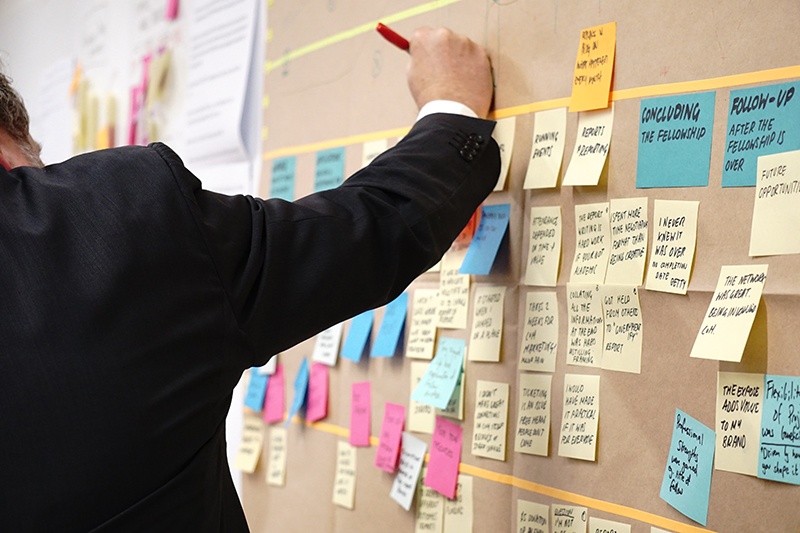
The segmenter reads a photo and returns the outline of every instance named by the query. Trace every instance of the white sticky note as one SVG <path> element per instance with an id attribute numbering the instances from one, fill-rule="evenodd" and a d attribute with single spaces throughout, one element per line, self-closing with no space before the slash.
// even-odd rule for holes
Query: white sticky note
<path id="1" fill-rule="evenodd" d="M 525 278 L 525 285 L 556 287 L 558 272 L 560 263 L 562 242 L 562 219 L 560 206 L 549 206 L 547 207 L 532 207 L 530 214 L 530 226 Z"/>
<path id="2" fill-rule="evenodd" d="M 436 334 L 437 312 L 439 300 L 439 291 L 435 289 L 418 289 L 414 291 L 410 326 L 405 356 L 411 358 L 424 359 L 428 360 L 432 359 L 434 351 Z"/>
<path id="3" fill-rule="evenodd" d="M 601 368 L 605 369 L 639 374 L 641 370 L 642 338 L 643 322 L 637 287 L 631 286 L 605 285 L 601 289 L 604 325 L 603 350 L 601 361 Z"/>
<path id="4" fill-rule="evenodd" d="M 508 413 L 509 384 L 478 380 L 476 387 L 476 401 L 474 415 L 472 446 L 472 454 L 505 462 Z"/>
<path id="5" fill-rule="evenodd" d="M 643 198 L 610 199 L 611 250 L 605 283 L 617 285 L 641 285 L 643 281 L 647 250 L 648 232 L 648 215 L 647 211 L 648 199 Z"/>
<path id="6" fill-rule="evenodd" d="M 631 533 L 631 525 L 609 520 L 593 517 L 589 518 L 589 533 Z"/>
<path id="7" fill-rule="evenodd" d="M 445 499 L 444 508 L 444 525 L 443 529 L 444 533 L 471 533 L 473 530 L 473 477 L 460 474 L 458 476 L 456 492 L 456 498 L 452 500 Z"/>
<path id="8" fill-rule="evenodd" d="M 599 417 L 599 386 L 600 376 L 586 375 L 565 374 L 564 389 L 564 401 L 559 446 L 559 456 L 568 457 L 590 461 L 596 461 L 597 432 Z"/>
<path id="9" fill-rule="evenodd" d="M 767 274 L 768 265 L 738 265 L 722 267 L 716 289 L 689 356 L 697 358 L 736 362 L 740 362 L 757 311 Z"/>
<path id="10" fill-rule="evenodd" d="M 407 426 L 409 431 L 421 433 L 433 434 L 435 423 L 435 407 L 409 399 L 409 405 L 407 421 Z M 411 386 L 410 391 L 414 391 L 428 368 L 429 363 L 423 362 L 412 362 L 410 374 L 411 376 Z"/>
<path id="11" fill-rule="evenodd" d="M 268 485 L 284 487 L 286 478 L 287 448 L 287 431 L 285 427 L 273 427 L 270 431 L 269 450 L 268 467 L 266 476 Z"/>
<path id="12" fill-rule="evenodd" d="M 649 533 L 672 533 L 672 532 L 655 527 L 656 526 L 651 526 L 651 532 Z"/>
<path id="13" fill-rule="evenodd" d="M 566 132 L 567 108 L 558 108 L 550 110 L 536 112 L 534 116 L 534 128 L 533 132 L 531 154 L 524 183 L 524 189 L 552 188 L 556 186 L 564 152 Z"/>
<path id="14" fill-rule="evenodd" d="M 278 358 L 278 354 L 276 354 L 264 365 L 258 368 L 258 375 L 274 375 L 277 369 Z"/>
<path id="15" fill-rule="evenodd" d="M 558 347 L 558 307 L 557 294 L 553 292 L 536 292 L 532 291 L 527 293 L 526 298 L 522 339 L 520 349 L 520 358 L 518 368 L 524 370 L 546 372 L 554 372 Z"/>
<path id="16" fill-rule="evenodd" d="M 361 168 L 363 168 L 370 164 L 373 160 L 387 150 L 388 144 L 388 139 L 380 139 L 372 141 L 366 141 L 363 145 Z"/>
<path id="17" fill-rule="evenodd" d="M 503 330 L 504 302 L 506 286 L 491 287 L 481 286 L 476 289 L 473 309 L 472 326 L 469 345 L 469 361 L 500 362 L 500 350 Z"/>
<path id="18" fill-rule="evenodd" d="M 401 453 L 399 463 L 398 471 L 393 482 L 390 493 L 390 497 L 398 503 L 406 511 L 410 510 L 411 504 L 417 488 L 421 471 L 427 448 L 427 444 L 423 441 L 406 432 L 402 432 L 402 438 Z"/>
<path id="19" fill-rule="evenodd" d="M 758 374 L 727 372 L 718 372 L 716 412 L 714 469 L 722 470 L 754 476 L 758 475 L 759 444 L 764 393 L 764 374 Z"/>
<path id="20" fill-rule="evenodd" d="M 521 373 L 520 378 L 517 425 L 515 435 L 515 452 L 544 456 L 548 456 L 549 452 L 548 448 L 550 431 L 551 393 L 552 376 L 548 374 L 531 374 Z"/>
<path id="21" fill-rule="evenodd" d="M 504 189 L 510 165 L 514 143 L 516 120 L 516 115 L 498 120 L 492 134 L 500 149 L 501 163 L 500 174 L 496 185 L 493 191 L 501 191 Z"/>
<path id="22" fill-rule="evenodd" d="M 603 320 L 601 286 L 596 284 L 567 283 L 568 328 L 567 364 L 599 368 L 601 364 L 603 336 Z"/>
<path id="23" fill-rule="evenodd" d="M 553 504 L 551 507 L 551 533 L 586 533 L 587 529 L 587 508 L 583 507 L 562 505 Z"/>
<path id="24" fill-rule="evenodd" d="M 521 533 L 549 533 L 550 506 L 518 499 L 517 502 L 517 531 Z"/>
<path id="25" fill-rule="evenodd" d="M 440 274 L 440 282 L 437 326 L 441 328 L 456 329 L 463 329 L 467 327 L 469 293 L 470 287 L 470 274 L 459 274 L 459 270 L 463 261 L 467 248 L 465 247 L 457 252 L 448 251 L 443 258 Z"/>
<path id="26" fill-rule="evenodd" d="M 754 191 L 754 203 L 749 252 L 749 256 L 759 256 L 793 254 L 800 253 L 800 232 L 796 231 L 800 224 L 800 159 L 800 150 L 757 157 L 757 182 Z"/>
<path id="27" fill-rule="evenodd" d="M 572 264 L 570 282 L 581 282 L 604 283 L 611 249 L 611 244 L 609 218 L 609 202 L 575 205 L 575 217 L 576 239 L 575 255 Z"/>
<path id="28" fill-rule="evenodd" d="M 696 245 L 697 225 L 699 202 L 688 201 L 654 200 L 653 240 L 646 281 L 646 289 L 677 294 L 686 294 Z"/>
<path id="29" fill-rule="evenodd" d="M 606 109 L 579 113 L 578 130 L 575 145 L 566 174 L 562 183 L 563 186 L 596 186 L 607 158 L 613 126 L 614 110 L 614 103 Z"/>
<path id="30" fill-rule="evenodd" d="M 337 455 L 336 470 L 333 489 L 333 503 L 342 507 L 349 509 L 354 509 L 354 504 L 356 477 L 356 448 L 352 446 L 346 441 L 337 441 Z"/>
<path id="31" fill-rule="evenodd" d="M 319 362 L 331 367 L 335 366 L 338 359 L 339 350 L 343 328 L 343 323 L 339 323 L 319 333 L 316 338 L 314 348 L 312 354 L 312 361 Z"/>
<path id="32" fill-rule="evenodd" d="M 261 455 L 264 437 L 265 426 L 260 417 L 254 416 L 245 416 L 241 444 L 235 459 L 233 466 L 247 473 L 254 473 Z"/>
<path id="33" fill-rule="evenodd" d="M 424 470 L 418 485 L 415 527 L 415 533 L 438 533 L 442 532 L 444 517 L 444 497 L 435 490 L 424 485 L 423 481 L 424 477 Z"/>

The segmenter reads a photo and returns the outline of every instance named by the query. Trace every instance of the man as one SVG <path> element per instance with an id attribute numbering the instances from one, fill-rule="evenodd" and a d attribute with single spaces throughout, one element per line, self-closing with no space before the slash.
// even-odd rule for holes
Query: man
<path id="1" fill-rule="evenodd" d="M 409 88 L 423 115 L 433 108 L 449 112 L 424 115 L 402 141 L 340 187 L 293 202 L 224 196 L 205 191 L 172 151 L 160 144 L 100 151 L 39 169 L 35 145 L 27 133 L 27 116 L 6 87 L 1 87 L 0 168 L 0 347 L 0 528 L 4 531 L 248 531 L 244 516 L 230 479 L 225 453 L 224 423 L 234 386 L 245 368 L 264 364 L 271 356 L 340 321 L 393 300 L 417 276 L 438 260 L 480 203 L 491 192 L 499 172 L 499 151 L 490 134 L 495 123 L 451 113 L 487 116 L 492 96 L 489 62 L 483 49 L 449 30 L 419 29 L 410 40 Z"/>

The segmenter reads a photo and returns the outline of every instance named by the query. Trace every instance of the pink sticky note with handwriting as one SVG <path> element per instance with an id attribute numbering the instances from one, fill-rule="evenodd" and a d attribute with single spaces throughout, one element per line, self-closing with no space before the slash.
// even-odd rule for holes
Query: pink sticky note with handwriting
<path id="1" fill-rule="evenodd" d="M 462 428 L 455 424 L 443 418 L 437 416 L 430 451 L 430 458 L 424 484 L 450 499 L 454 499 L 455 497 L 462 444 Z"/>
<path id="2" fill-rule="evenodd" d="M 269 423 L 279 422 L 283 420 L 285 407 L 284 370 L 282 364 L 277 364 L 274 374 L 269 377 L 263 410 L 263 418 L 264 422 Z"/>
<path id="3" fill-rule="evenodd" d="M 394 473 L 396 469 L 400 451 L 401 440 L 405 417 L 405 407 L 394 403 L 386 402 L 384 416 L 382 424 L 378 449 L 376 455 L 375 466 L 387 472 Z"/>
<path id="4" fill-rule="evenodd" d="M 355 446 L 370 446 L 371 404 L 371 382 L 352 383 L 351 397 L 350 435 L 349 440 L 350 445 Z"/>
<path id="5" fill-rule="evenodd" d="M 327 416 L 328 396 L 328 382 L 329 374 L 327 365 L 320 363 L 313 363 L 311 367 L 308 386 L 308 395 L 306 416 L 306 420 L 310 422 L 319 421 Z"/>

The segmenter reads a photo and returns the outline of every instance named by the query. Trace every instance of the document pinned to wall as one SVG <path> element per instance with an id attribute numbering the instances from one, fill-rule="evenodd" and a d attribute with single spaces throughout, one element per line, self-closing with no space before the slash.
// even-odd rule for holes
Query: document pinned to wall
<path id="1" fill-rule="evenodd" d="M 516 120 L 516 115 L 497 120 L 492 136 L 497 143 L 500 150 L 501 162 L 501 167 L 498 179 L 493 191 L 502 191 L 505 187 L 506 182 L 511 160 L 514 143 Z"/>
<path id="2" fill-rule="evenodd" d="M 476 401 L 474 413 L 473 434 L 471 451 L 473 455 L 485 457 L 505 462 L 506 455 L 509 385 L 505 383 L 478 380 L 476 387 Z"/>
<path id="3" fill-rule="evenodd" d="M 550 506 L 533 502 L 517 499 L 517 531 L 521 533 L 550 533 L 549 523 L 550 513 Z"/>
<path id="4" fill-rule="evenodd" d="M 481 286 L 476 289 L 473 310 L 472 326 L 469 347 L 469 361 L 500 362 L 500 349 L 502 340 L 505 293 L 506 286 Z"/>
<path id="5" fill-rule="evenodd" d="M 589 533 L 631 533 L 631 525 L 622 523 L 615 521 L 593 517 L 589 517 Z"/>
<path id="6" fill-rule="evenodd" d="M 309 367 L 307 359 L 304 357 L 294 382 L 294 398 L 287 418 L 284 424 L 288 427 L 294 417 L 306 403 L 307 390 L 309 379 Z"/>
<path id="7" fill-rule="evenodd" d="M 408 337 L 405 356 L 410 358 L 431 360 L 433 356 L 436 336 L 436 327 L 439 298 L 439 291 L 435 289 L 416 289 L 414 292 L 411 316 L 411 325 Z"/>
<path id="8" fill-rule="evenodd" d="M 596 461 L 597 432 L 599 419 L 599 392 L 600 376 L 587 375 L 565 374 L 564 381 L 564 386 L 562 418 L 558 455 L 588 461 Z"/>
<path id="9" fill-rule="evenodd" d="M 255 411 L 261 411 L 264 403 L 269 377 L 268 375 L 262 375 L 257 372 L 256 368 L 252 368 L 249 373 L 250 374 L 250 378 L 244 402 L 245 406 Z"/>
<path id="10" fill-rule="evenodd" d="M 351 401 L 350 430 L 349 443 L 353 446 L 370 446 L 371 416 L 371 382 L 368 381 L 364 382 L 353 383 L 351 387 Z"/>
<path id="11" fill-rule="evenodd" d="M 407 423 L 408 431 L 431 434 L 433 433 L 435 421 L 435 411 L 433 406 L 417 402 L 411 398 L 409 401 L 409 410 Z M 411 369 L 410 373 L 411 385 L 410 390 L 414 391 L 429 367 L 429 363 L 415 361 L 411 363 Z"/>
<path id="12" fill-rule="evenodd" d="M 473 477 L 467 475 L 459 474 L 457 480 L 456 497 L 445 501 L 443 533 L 472 533 L 473 529 Z"/>
<path id="13" fill-rule="evenodd" d="M 534 129 L 532 139 L 531 157 L 529 161 L 523 188 L 528 189 L 555 188 L 557 184 L 558 177 L 561 167 L 565 144 L 567 112 L 566 107 L 536 112 L 534 116 Z"/>
<path id="14" fill-rule="evenodd" d="M 428 444 L 407 432 L 402 432 L 402 444 L 400 460 L 397 474 L 394 479 L 390 493 L 390 497 L 398 503 L 405 510 L 409 512 L 418 483 Z"/>
<path id="15" fill-rule="evenodd" d="M 233 466 L 247 473 L 254 473 L 261 455 L 264 437 L 265 427 L 259 416 L 246 415 L 244 419 L 244 426 L 240 448 L 236 456 Z"/>
<path id="16" fill-rule="evenodd" d="M 336 188 L 344 182 L 345 147 L 337 147 L 319 151 L 316 154 L 316 162 L 314 182 L 314 193 Z"/>
<path id="17" fill-rule="evenodd" d="M 641 370 L 642 340 L 643 321 L 637 287 L 612 285 L 604 285 L 601 291 L 603 306 L 604 331 L 603 338 L 603 351 L 601 359 L 601 369 L 640 374 Z"/>
<path id="18" fill-rule="evenodd" d="M 407 310 L 408 306 L 408 292 L 403 292 L 396 298 L 385 306 L 384 317 L 372 348 L 371 357 L 392 357 L 396 353 L 406 321 Z"/>
<path id="19" fill-rule="evenodd" d="M 361 166 L 363 168 L 369 165 L 377 157 L 387 150 L 388 146 L 388 139 L 376 139 L 378 140 L 368 141 L 363 144 Z"/>
<path id="20" fill-rule="evenodd" d="M 581 31 L 577 56 L 575 64 L 572 92 L 569 110 L 571 112 L 606 108 L 610 101 L 610 88 L 613 72 L 616 42 L 616 21 L 606 24 L 585 29 Z"/>
<path id="21" fill-rule="evenodd" d="M 515 438 L 515 452 L 544 456 L 549 456 L 550 415 L 551 409 L 550 405 L 552 376 L 548 374 L 532 374 L 520 373 L 518 414 Z"/>
<path id="22" fill-rule="evenodd" d="M 553 504 L 551 507 L 551 533 L 586 533 L 588 517 L 587 512 L 587 508 L 583 507 L 562 505 Z"/>
<path id="23" fill-rule="evenodd" d="M 572 265 L 570 282 L 605 283 L 611 248 L 610 212 L 610 202 L 575 205 L 575 217 L 576 239 L 575 253 Z"/>
<path id="24" fill-rule="evenodd" d="M 287 430 L 282 427 L 274 427 L 270 430 L 269 447 L 269 455 L 266 479 L 269 485 L 281 487 L 285 486 L 286 479 L 287 449 L 288 445 Z"/>
<path id="25" fill-rule="evenodd" d="M 447 405 L 445 409 L 435 408 L 435 415 L 460 420 L 464 420 L 465 403 L 465 369 L 466 357 L 465 357 L 459 377 Z"/>
<path id="26" fill-rule="evenodd" d="M 761 374 L 730 372 L 718 372 L 717 386 L 715 459 L 713 467 L 717 470 L 722 470 L 754 476 L 758 475 L 759 451 L 758 445 L 762 420 L 765 376 Z"/>
<path id="27" fill-rule="evenodd" d="M 562 183 L 563 186 L 596 186 L 606 163 L 612 134 L 614 114 L 614 104 L 607 108 L 597 111 L 585 111 L 580 113 L 579 117 L 577 137 L 571 159 Z"/>
<path id="28" fill-rule="evenodd" d="M 749 256 L 760 256 L 794 254 L 800 253 L 800 233 L 792 229 L 800 227 L 800 151 L 793 151 L 758 157 L 757 163 L 757 179 L 751 230 Z"/>
<path id="29" fill-rule="evenodd" d="M 386 401 L 378 448 L 374 463 L 376 467 L 390 473 L 394 473 L 397 467 L 397 463 L 400 453 L 401 440 L 405 419 L 405 407 L 401 405 Z"/>
<path id="30" fill-rule="evenodd" d="M 674 201 L 657 199 L 654 203 L 654 234 L 645 287 L 649 290 L 685 295 L 687 291 L 696 244 L 699 201 Z"/>
<path id="31" fill-rule="evenodd" d="M 310 370 L 308 386 L 308 393 L 306 418 L 308 422 L 315 422 L 323 419 L 327 417 L 329 378 L 328 366 L 321 363 L 313 363 Z"/>
<path id="32" fill-rule="evenodd" d="M 272 161 L 272 168 L 270 190 L 270 198 L 281 199 L 289 202 L 294 201 L 296 156 L 287 156 L 289 157 L 277 158 Z"/>
<path id="33" fill-rule="evenodd" d="M 501 244 L 507 232 L 510 218 L 510 204 L 497 204 L 495 205 L 485 205 L 481 207 L 480 221 L 459 270 L 459 274 L 488 275 L 494 263 Z"/>
<path id="34" fill-rule="evenodd" d="M 647 213 L 648 199 L 644 198 L 611 199 L 610 207 L 611 253 L 604 283 L 615 285 L 641 285 L 643 281 L 647 251 L 648 231 L 648 217 Z"/>
<path id="35" fill-rule="evenodd" d="M 332 499 L 333 503 L 342 507 L 353 510 L 354 506 L 357 462 L 356 449 L 347 442 L 339 440 L 337 443 L 337 457 Z"/>
<path id="36" fill-rule="evenodd" d="M 451 329 L 463 329 L 467 326 L 469 294 L 470 290 L 470 275 L 459 273 L 467 248 L 467 246 L 454 244 L 441 261 L 439 299 L 439 304 L 437 308 L 437 327 Z"/>
<path id="37" fill-rule="evenodd" d="M 601 286 L 595 284 L 567 283 L 568 328 L 567 365 L 573 365 L 600 368 L 603 349 L 603 316 Z"/>
<path id="38" fill-rule="evenodd" d="M 800 378 L 783 376 L 766 375 L 764 387 L 764 406 L 761 422 L 761 431 L 758 478 L 800 485 L 800 451 L 798 447 L 798 438 L 800 431 Z"/>
<path id="39" fill-rule="evenodd" d="M 437 417 L 430 452 L 430 457 L 425 478 L 424 484 L 450 499 L 454 499 L 457 485 L 457 478 L 460 461 L 462 445 L 462 427 L 441 417 Z"/>
<path id="40" fill-rule="evenodd" d="M 415 522 L 415 533 L 442 532 L 444 517 L 444 497 L 434 489 L 427 486 L 421 482 L 418 487 L 417 494 L 417 502 Z M 427 476 L 427 468 L 423 472 L 423 478 Z"/>
<path id="41" fill-rule="evenodd" d="M 525 285 L 556 287 L 561 256 L 562 238 L 562 223 L 561 206 L 550 206 L 546 207 L 532 207 L 530 214 L 530 226 L 525 278 Z"/>
<path id="42" fill-rule="evenodd" d="M 532 291 L 527 293 L 525 306 L 523 330 L 518 368 L 522 370 L 545 372 L 554 372 L 558 347 L 558 304 L 556 292 L 538 292 Z"/>
<path id="43" fill-rule="evenodd" d="M 267 423 L 271 423 L 283 421 L 285 406 L 285 374 L 283 364 L 277 364 L 275 373 L 269 379 L 266 391 L 263 409 L 263 420 Z"/>
<path id="44" fill-rule="evenodd" d="M 463 367 L 466 345 L 465 341 L 461 339 L 445 338 L 440 338 L 436 355 L 411 396 L 412 400 L 441 409 L 446 409 L 455 388 Z"/>
<path id="45" fill-rule="evenodd" d="M 338 358 L 343 328 L 343 323 L 339 323 L 321 332 L 316 336 L 314 348 L 312 354 L 312 361 L 322 363 L 331 367 L 336 365 Z"/>
<path id="46" fill-rule="evenodd" d="M 374 310 L 370 309 L 352 318 L 348 333 L 341 351 L 341 356 L 356 363 L 359 362 L 367 347 L 370 339 L 374 320 Z"/>

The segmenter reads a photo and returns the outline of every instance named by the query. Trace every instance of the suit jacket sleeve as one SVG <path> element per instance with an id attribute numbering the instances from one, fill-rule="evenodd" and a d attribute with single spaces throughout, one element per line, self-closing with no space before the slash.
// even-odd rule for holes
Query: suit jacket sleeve
<path id="1" fill-rule="evenodd" d="M 313 194 L 294 202 L 238 196 L 229 197 L 202 190 L 197 180 L 180 165 L 171 163 L 174 172 L 188 174 L 184 194 L 194 202 L 193 211 L 205 239 L 237 321 L 253 351 L 253 365 L 263 365 L 269 357 L 345 319 L 393 300 L 420 274 L 438 261 L 495 184 L 499 173 L 499 150 L 491 135 L 495 122 L 439 113 L 421 119 L 404 139 L 335 189 Z"/>

